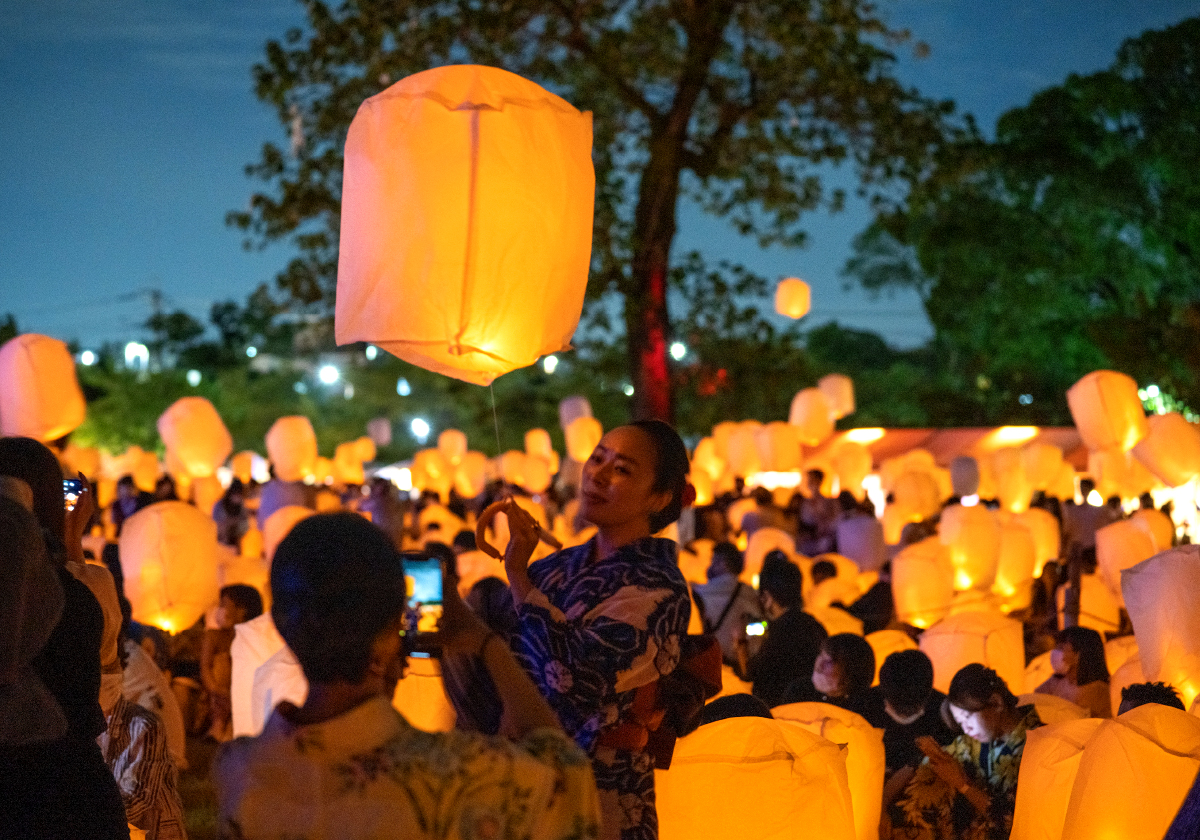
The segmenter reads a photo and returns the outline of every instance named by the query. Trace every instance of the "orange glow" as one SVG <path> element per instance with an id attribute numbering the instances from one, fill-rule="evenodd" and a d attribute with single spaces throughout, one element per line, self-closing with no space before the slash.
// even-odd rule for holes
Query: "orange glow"
<path id="1" fill-rule="evenodd" d="M 865 445 L 882 439 L 885 435 L 885 429 L 877 427 L 869 428 L 858 428 L 847 431 L 844 436 L 846 440 Z"/>

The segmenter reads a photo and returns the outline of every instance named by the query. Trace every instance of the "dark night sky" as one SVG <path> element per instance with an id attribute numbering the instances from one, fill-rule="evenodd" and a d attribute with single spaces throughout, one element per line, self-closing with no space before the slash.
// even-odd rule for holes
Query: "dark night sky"
<path id="1" fill-rule="evenodd" d="M 289 256 L 283 245 L 248 254 L 222 220 L 227 210 L 244 207 L 255 184 L 242 174 L 264 141 L 285 139 L 271 112 L 252 94 L 250 70 L 266 42 L 303 20 L 296 0 L 193 0 L 44 0 L 0 2 L 0 212 L 0 313 L 14 312 L 22 328 L 90 344 L 134 338 L 150 310 L 145 288 L 161 287 L 168 307 L 185 309 L 204 321 L 214 299 L 244 299 L 260 282 L 268 282 Z M 999 115 L 1073 72 L 1090 73 L 1108 66 L 1123 39 L 1200 14 L 1199 0 L 993 0 L 882 0 L 886 17 L 932 46 L 932 56 L 922 61 L 902 58 L 900 75 L 929 95 L 953 99 L 990 133 Z M 700 247 L 710 259 L 738 260 L 767 277 L 801 276 L 813 285 L 814 304 L 807 326 L 830 320 L 876 331 L 900 346 L 921 343 L 931 331 L 914 295 L 873 298 L 844 290 L 838 272 L 848 255 L 850 238 L 870 220 L 863 205 L 854 205 L 837 217 L 810 217 L 810 245 L 802 250 L 764 250 L 689 208 L 683 208 L 676 251 Z"/>

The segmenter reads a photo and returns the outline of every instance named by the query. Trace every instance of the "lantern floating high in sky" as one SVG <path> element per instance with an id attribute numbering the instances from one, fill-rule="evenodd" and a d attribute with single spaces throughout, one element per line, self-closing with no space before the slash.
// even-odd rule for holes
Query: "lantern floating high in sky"
<path id="1" fill-rule="evenodd" d="M 368 341 L 405 360 L 439 373 L 483 385 L 548 353 L 567 350 L 581 311 L 590 261 L 594 192 L 591 116 L 530 81 L 498 68 L 463 65 L 435 68 L 406 78 L 363 103 L 349 129 L 346 143 L 336 310 L 337 343 Z"/>

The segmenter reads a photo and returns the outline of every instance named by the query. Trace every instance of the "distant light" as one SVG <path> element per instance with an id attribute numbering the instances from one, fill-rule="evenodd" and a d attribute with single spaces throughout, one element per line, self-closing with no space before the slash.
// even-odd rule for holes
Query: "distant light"
<path id="1" fill-rule="evenodd" d="M 128 342 L 124 349 L 124 355 L 126 367 L 131 368 L 138 367 L 144 370 L 148 367 L 149 357 L 149 351 L 146 346 L 138 342 Z"/>
<path id="2" fill-rule="evenodd" d="M 546 374 L 553 374 L 558 366 L 559 361 L 555 355 L 548 355 L 543 360 L 543 367 Z"/>
<path id="3" fill-rule="evenodd" d="M 1032 439 L 1038 435 L 1039 429 L 1035 426 L 1004 426 L 995 430 L 989 437 L 988 444 L 995 446 L 1005 446 L 1023 443 Z"/>
<path id="4" fill-rule="evenodd" d="M 246 348 L 246 356 L 249 358 L 254 358 L 258 354 L 258 350 L 255 346 L 251 345 Z"/>
<path id="5" fill-rule="evenodd" d="M 191 387 L 195 387 L 200 384 L 202 377 L 200 371 L 195 369 L 190 369 L 186 375 L 186 381 Z"/>
<path id="6" fill-rule="evenodd" d="M 343 395 L 344 399 L 350 399 L 354 397 L 355 391 L 353 384 L 348 382 L 345 385 L 343 389 Z"/>
<path id="7" fill-rule="evenodd" d="M 1147 386 L 1145 390 L 1147 398 L 1152 399 L 1158 398 L 1161 392 L 1158 386 L 1153 384 Z"/>
<path id="8" fill-rule="evenodd" d="M 331 385 L 337 382 L 340 376 L 338 368 L 331 364 L 327 364 L 320 367 L 318 371 L 318 378 L 321 383 L 327 385 Z"/>
<path id="9" fill-rule="evenodd" d="M 977 506 L 981 500 L 977 493 L 961 497 L 960 504 L 964 507 L 970 507 Z"/>
<path id="10" fill-rule="evenodd" d="M 685 344 L 681 342 L 673 342 L 669 348 L 669 353 L 674 360 L 679 361 L 685 357 L 687 353 L 687 348 Z"/>
<path id="11" fill-rule="evenodd" d="M 767 471 L 750 474 L 745 477 L 745 486 L 750 487 L 763 487 L 772 491 L 779 488 L 794 488 L 800 485 L 801 479 L 800 473 L 795 471 L 780 472 L 776 471 Z"/>
<path id="12" fill-rule="evenodd" d="M 410 395 L 412 391 L 410 384 L 406 378 L 399 378 L 397 382 L 396 389 L 397 395 L 406 397 Z"/>
<path id="13" fill-rule="evenodd" d="M 877 427 L 871 427 L 867 428 L 858 428 L 847 431 L 844 438 L 849 441 L 865 445 L 882 439 L 885 435 L 885 429 Z"/>
<path id="14" fill-rule="evenodd" d="M 419 442 L 423 444 L 427 441 L 431 430 L 429 423 L 425 420 L 421 418 L 414 418 L 411 422 L 410 426 L 412 434 Z"/>
<path id="15" fill-rule="evenodd" d="M 368 345 L 365 349 L 365 356 L 368 361 L 374 361 L 378 355 L 378 348 L 373 345 Z"/>
<path id="16" fill-rule="evenodd" d="M 97 360 L 96 354 L 90 350 L 85 350 L 80 353 L 79 358 L 80 363 L 87 367 L 95 364 Z"/>
<path id="17" fill-rule="evenodd" d="M 1018 402 L 1023 405 L 1030 405 L 1033 400 L 1033 396 L 1030 394 L 1021 394 L 1018 399 Z"/>
<path id="18" fill-rule="evenodd" d="M 627 396 L 632 396 L 635 391 L 634 387 L 630 384 L 626 384 L 622 386 L 623 393 Z"/>
<path id="19" fill-rule="evenodd" d="M 1105 500 L 1097 490 L 1092 489 L 1086 498 L 1087 504 L 1095 507 L 1104 506 Z"/>
<path id="20" fill-rule="evenodd" d="M 309 391 L 306 383 L 302 381 L 296 381 L 293 386 L 294 391 L 299 394 L 305 394 Z"/>

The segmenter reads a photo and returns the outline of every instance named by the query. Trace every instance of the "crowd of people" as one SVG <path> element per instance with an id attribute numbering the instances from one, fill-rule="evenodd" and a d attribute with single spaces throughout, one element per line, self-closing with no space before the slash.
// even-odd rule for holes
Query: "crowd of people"
<path id="1" fill-rule="evenodd" d="M 1009 836 L 1026 733 L 1043 725 L 1034 704 L 1024 703 L 997 672 L 976 662 L 954 673 L 946 695 L 934 689 L 934 663 L 914 645 L 879 660 L 864 635 L 884 629 L 919 635 L 896 618 L 889 581 L 889 548 L 872 511 L 850 494 L 822 496 L 823 475 L 814 470 L 785 506 L 767 491 L 736 492 L 694 509 L 687 448 L 672 428 L 656 420 L 611 429 L 582 466 L 576 485 L 533 497 L 499 481 L 478 499 L 405 498 L 381 478 L 339 494 L 299 482 L 233 483 L 211 511 L 221 542 L 234 546 L 286 505 L 331 511 L 300 520 L 274 549 L 268 592 L 232 583 L 197 625 L 171 635 L 132 620 L 116 545 L 86 538 L 93 530 L 117 533 L 145 508 L 178 495 L 167 477 L 149 494 L 122 478 L 111 507 L 100 512 L 87 485 L 67 509 L 62 470 L 53 450 L 28 438 L 0 438 L 0 518 L 5 532 L 0 578 L 0 786 L 7 804 L 0 837 L 128 837 L 131 827 L 161 840 L 186 836 L 176 773 L 187 764 L 184 733 L 222 742 L 213 767 L 222 836 L 233 838 L 434 836 L 656 839 L 655 769 L 669 765 L 672 738 L 731 716 L 768 717 L 794 702 L 836 705 L 882 731 L 886 766 L 881 838 L 997 838 Z M 445 688 L 458 716 L 452 732 L 419 730 L 390 703 L 407 661 L 405 550 L 442 557 L 447 582 L 437 639 Z M 1064 564 L 1049 562 L 1023 612 L 1027 658 L 1049 651 L 1054 673 L 1037 688 L 1100 718 L 1113 716 L 1103 638 L 1096 630 L 1061 622 L 1055 594 L 1067 581 Z M 278 702 L 257 737 L 232 738 L 231 657 L 235 626 L 263 615 L 265 595 L 271 620 L 308 681 L 304 702 Z M 1060 556 L 1095 565 L 1095 529 L 1120 516 L 1119 509 L 1036 499 L 1063 523 Z M 797 552 L 815 558 L 803 568 L 789 550 L 768 551 L 756 575 L 747 576 L 745 541 L 762 528 L 790 534 Z M 502 562 L 484 557 L 469 525 L 491 504 L 501 505 L 506 527 Z M 1169 685 L 1128 686 L 1117 714 L 1147 702 L 1183 707 Z M 710 557 L 703 582 L 689 581 L 680 568 L 680 548 Z M 576 538 L 555 552 L 541 545 L 556 518 Z M 865 591 L 846 586 L 838 562 L 875 576 Z M 900 547 L 933 533 L 931 521 L 908 525 Z"/>

